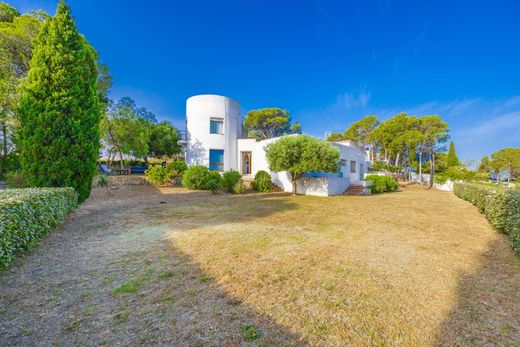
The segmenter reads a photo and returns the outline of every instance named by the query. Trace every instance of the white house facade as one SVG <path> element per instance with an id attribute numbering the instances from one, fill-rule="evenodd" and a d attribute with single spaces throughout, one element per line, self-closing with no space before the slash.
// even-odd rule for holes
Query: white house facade
<path id="1" fill-rule="evenodd" d="M 227 97 L 215 95 L 198 95 L 188 98 L 186 106 L 186 127 L 187 131 L 186 160 L 188 166 L 197 165 L 205 165 L 211 170 L 222 172 L 232 170 L 238 171 L 247 178 L 252 178 L 258 171 L 263 170 L 270 173 L 274 183 L 288 193 L 293 189 L 290 179 L 290 175 L 286 172 L 272 172 L 269 168 L 266 156 L 266 147 L 270 144 L 275 142 L 280 138 L 275 138 L 259 141 L 253 138 L 246 138 L 242 127 L 241 108 L 237 102 Z M 367 151 L 362 149 L 347 141 L 331 143 L 340 150 L 341 168 L 338 173 L 308 173 L 299 181 L 297 193 L 323 196 L 343 194 L 350 185 L 360 185 L 370 163 Z"/>

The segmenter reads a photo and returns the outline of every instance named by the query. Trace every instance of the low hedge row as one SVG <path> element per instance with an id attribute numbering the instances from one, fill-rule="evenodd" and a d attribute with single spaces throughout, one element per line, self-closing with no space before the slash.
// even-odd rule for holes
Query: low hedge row
<path id="1" fill-rule="evenodd" d="M 30 188 L 28 189 L 11 189 L 0 191 L 0 268 L 7 266 L 15 256 L 18 251 L 27 249 L 50 232 L 57 226 L 62 224 L 65 220 L 69 213 L 73 211 L 77 205 L 78 197 L 73 188 Z"/>
<path id="2" fill-rule="evenodd" d="M 478 208 L 480 212 L 484 214 L 494 228 L 498 231 L 508 236 L 511 241 L 513 249 L 520 254 L 520 192 L 515 190 L 500 186 L 491 186 L 482 184 L 458 182 L 454 183 L 453 190 L 458 197 L 470 202 Z"/>

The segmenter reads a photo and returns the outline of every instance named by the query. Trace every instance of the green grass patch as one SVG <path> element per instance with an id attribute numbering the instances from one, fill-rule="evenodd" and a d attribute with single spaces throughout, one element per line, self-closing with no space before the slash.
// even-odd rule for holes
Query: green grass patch
<path id="1" fill-rule="evenodd" d="M 261 335 L 258 329 L 252 325 L 244 323 L 243 322 L 240 326 L 240 330 L 243 338 L 246 342 L 251 342 L 257 340 Z"/>
<path id="2" fill-rule="evenodd" d="M 133 294 L 137 293 L 140 287 L 145 283 L 146 283 L 147 279 L 146 277 L 140 277 L 138 278 L 137 278 L 122 284 L 111 291 L 115 294 L 120 294 L 124 293 L 129 294 Z"/>

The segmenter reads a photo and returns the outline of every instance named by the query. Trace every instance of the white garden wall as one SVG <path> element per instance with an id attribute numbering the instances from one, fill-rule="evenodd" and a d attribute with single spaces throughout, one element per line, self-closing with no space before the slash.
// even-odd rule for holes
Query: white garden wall
<path id="1" fill-rule="evenodd" d="M 341 177 L 331 178 L 314 178 L 304 177 L 299 180 L 297 186 L 297 193 L 300 194 L 318 196 L 325 196 L 342 195 L 347 189 L 349 185 L 349 181 L 348 178 Z"/>

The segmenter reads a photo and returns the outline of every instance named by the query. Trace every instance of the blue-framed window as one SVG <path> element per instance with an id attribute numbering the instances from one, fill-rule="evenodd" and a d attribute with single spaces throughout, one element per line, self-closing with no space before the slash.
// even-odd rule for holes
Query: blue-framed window
<path id="1" fill-rule="evenodd" d="M 224 163 L 224 150 L 209 149 L 209 169 L 213 171 L 224 171 L 223 165 Z"/>
<path id="2" fill-rule="evenodd" d="M 210 118 L 210 133 L 213 134 L 224 134 L 223 119 L 221 118 Z"/>

